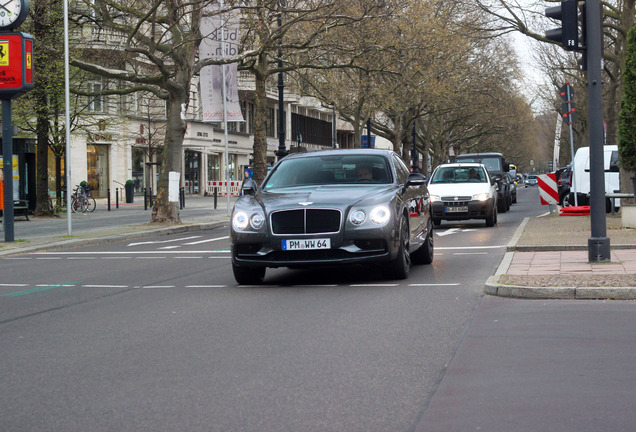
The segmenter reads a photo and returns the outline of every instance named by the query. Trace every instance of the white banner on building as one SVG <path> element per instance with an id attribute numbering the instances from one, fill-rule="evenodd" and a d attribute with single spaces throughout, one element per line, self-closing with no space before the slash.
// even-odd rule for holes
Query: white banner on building
<path id="1" fill-rule="evenodd" d="M 224 122 L 223 109 L 223 85 L 225 84 L 225 92 L 227 114 L 226 118 L 228 122 L 240 122 L 244 120 L 240 107 L 238 92 L 238 76 L 237 65 L 235 63 L 226 65 L 212 65 L 202 68 L 200 75 L 200 87 L 204 122 Z M 200 59 L 217 58 L 238 54 L 239 20 L 213 13 L 219 10 L 217 5 L 211 5 L 206 8 L 201 21 L 201 31 L 203 39 L 200 45 Z M 225 36 L 222 42 L 222 17 L 225 21 Z M 223 81 L 223 68 L 225 68 L 225 83 Z M 222 47 L 224 41 L 225 54 Z"/>
<path id="2" fill-rule="evenodd" d="M 179 196 L 180 176 L 181 172 L 176 172 L 170 171 L 169 173 L 168 202 L 179 202 Z"/>

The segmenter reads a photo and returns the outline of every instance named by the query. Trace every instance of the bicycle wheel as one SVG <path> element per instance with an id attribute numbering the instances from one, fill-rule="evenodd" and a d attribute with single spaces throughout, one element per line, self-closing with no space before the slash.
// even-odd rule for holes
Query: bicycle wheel
<path id="1" fill-rule="evenodd" d="M 87 207 L 86 211 L 91 212 L 93 212 L 96 208 L 96 203 L 95 199 L 91 196 L 87 196 L 86 199 Z"/>
<path id="2" fill-rule="evenodd" d="M 73 213 L 83 212 L 84 210 L 84 206 L 83 201 L 80 197 L 80 199 L 76 198 L 73 198 L 71 204 L 71 208 Z"/>

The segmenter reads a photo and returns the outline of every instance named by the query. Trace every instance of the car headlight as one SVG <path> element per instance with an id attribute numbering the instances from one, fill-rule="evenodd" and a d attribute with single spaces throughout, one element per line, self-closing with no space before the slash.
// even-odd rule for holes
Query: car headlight
<path id="1" fill-rule="evenodd" d="M 382 205 L 376 207 L 371 210 L 369 217 L 375 224 L 382 225 L 386 224 L 390 220 L 391 214 L 390 209 L 386 206 Z"/>
<path id="2" fill-rule="evenodd" d="M 260 229 L 263 226 L 265 219 L 263 215 L 259 213 L 254 213 L 250 219 L 250 225 L 256 230 Z"/>
<path id="3" fill-rule="evenodd" d="M 255 213 L 250 217 L 246 212 L 242 211 L 237 211 L 233 216 L 232 220 L 232 224 L 233 228 L 237 231 L 242 231 L 246 229 L 250 224 L 253 229 L 259 230 L 263 226 L 265 219 L 263 215 L 259 213 Z"/>
<path id="4" fill-rule="evenodd" d="M 349 220 L 355 225 L 361 225 L 366 219 L 366 213 L 362 210 L 355 210 L 350 213 Z"/>
<path id="5" fill-rule="evenodd" d="M 436 195 L 430 195 L 429 199 L 430 199 L 431 202 L 437 202 L 441 201 L 441 200 L 440 196 Z"/>
<path id="6" fill-rule="evenodd" d="M 489 197 L 489 194 L 487 193 L 482 193 L 474 195 L 473 194 L 472 200 L 479 201 L 487 201 Z"/>

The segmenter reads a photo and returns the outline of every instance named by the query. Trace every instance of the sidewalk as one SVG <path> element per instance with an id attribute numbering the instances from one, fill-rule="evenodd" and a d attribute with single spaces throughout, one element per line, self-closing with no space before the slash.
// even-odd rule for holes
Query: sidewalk
<path id="1" fill-rule="evenodd" d="M 622 228 L 620 216 L 607 214 L 606 219 L 606 233 L 610 240 L 611 261 L 606 263 L 589 263 L 587 242 L 591 234 L 590 216 L 575 216 L 565 217 L 554 215 L 548 215 L 536 218 L 526 218 L 508 246 L 508 250 L 497 271 L 488 281 L 485 288 L 487 294 L 506 297 L 572 299 L 636 299 L 636 229 Z"/>
<path id="2" fill-rule="evenodd" d="M 20 217 L 16 217 L 14 223 L 14 242 L 5 242 L 5 230 L 0 231 L 0 256 L 32 251 L 58 248 L 64 246 L 76 246 L 99 242 L 109 242 L 129 238 L 140 238 L 152 235 L 161 235 L 212 228 L 229 224 L 228 197 L 218 197 L 214 209 L 214 197 L 186 196 L 184 208 L 180 210 L 181 225 L 150 224 L 152 208 L 144 209 L 143 198 L 135 197 L 136 202 L 130 204 L 120 203 L 118 208 L 112 202 L 110 212 L 105 199 L 98 199 L 96 209 L 93 213 L 71 214 L 71 235 L 69 236 L 69 226 L 67 214 L 63 213 L 58 217 L 42 217 L 30 216 L 30 222 Z M 231 197 L 229 201 L 230 211 L 236 199 Z"/>

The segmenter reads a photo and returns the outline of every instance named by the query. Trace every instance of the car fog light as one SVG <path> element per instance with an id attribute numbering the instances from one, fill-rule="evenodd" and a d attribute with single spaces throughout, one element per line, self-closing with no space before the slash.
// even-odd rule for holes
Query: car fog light
<path id="1" fill-rule="evenodd" d="M 363 223 L 366 219 L 366 215 L 364 211 L 360 210 L 354 210 L 350 215 L 350 221 L 355 225 L 359 225 Z"/>
<path id="2" fill-rule="evenodd" d="M 238 211 L 240 212 L 235 213 L 232 219 L 232 224 L 235 230 L 240 231 L 241 231 L 247 228 L 249 221 L 248 215 L 244 212 L 242 211 Z"/>
<path id="3" fill-rule="evenodd" d="M 375 223 L 380 225 L 385 224 L 388 222 L 391 216 L 391 213 L 388 207 L 384 206 L 378 206 L 373 209 L 370 213 L 370 219 Z"/>

